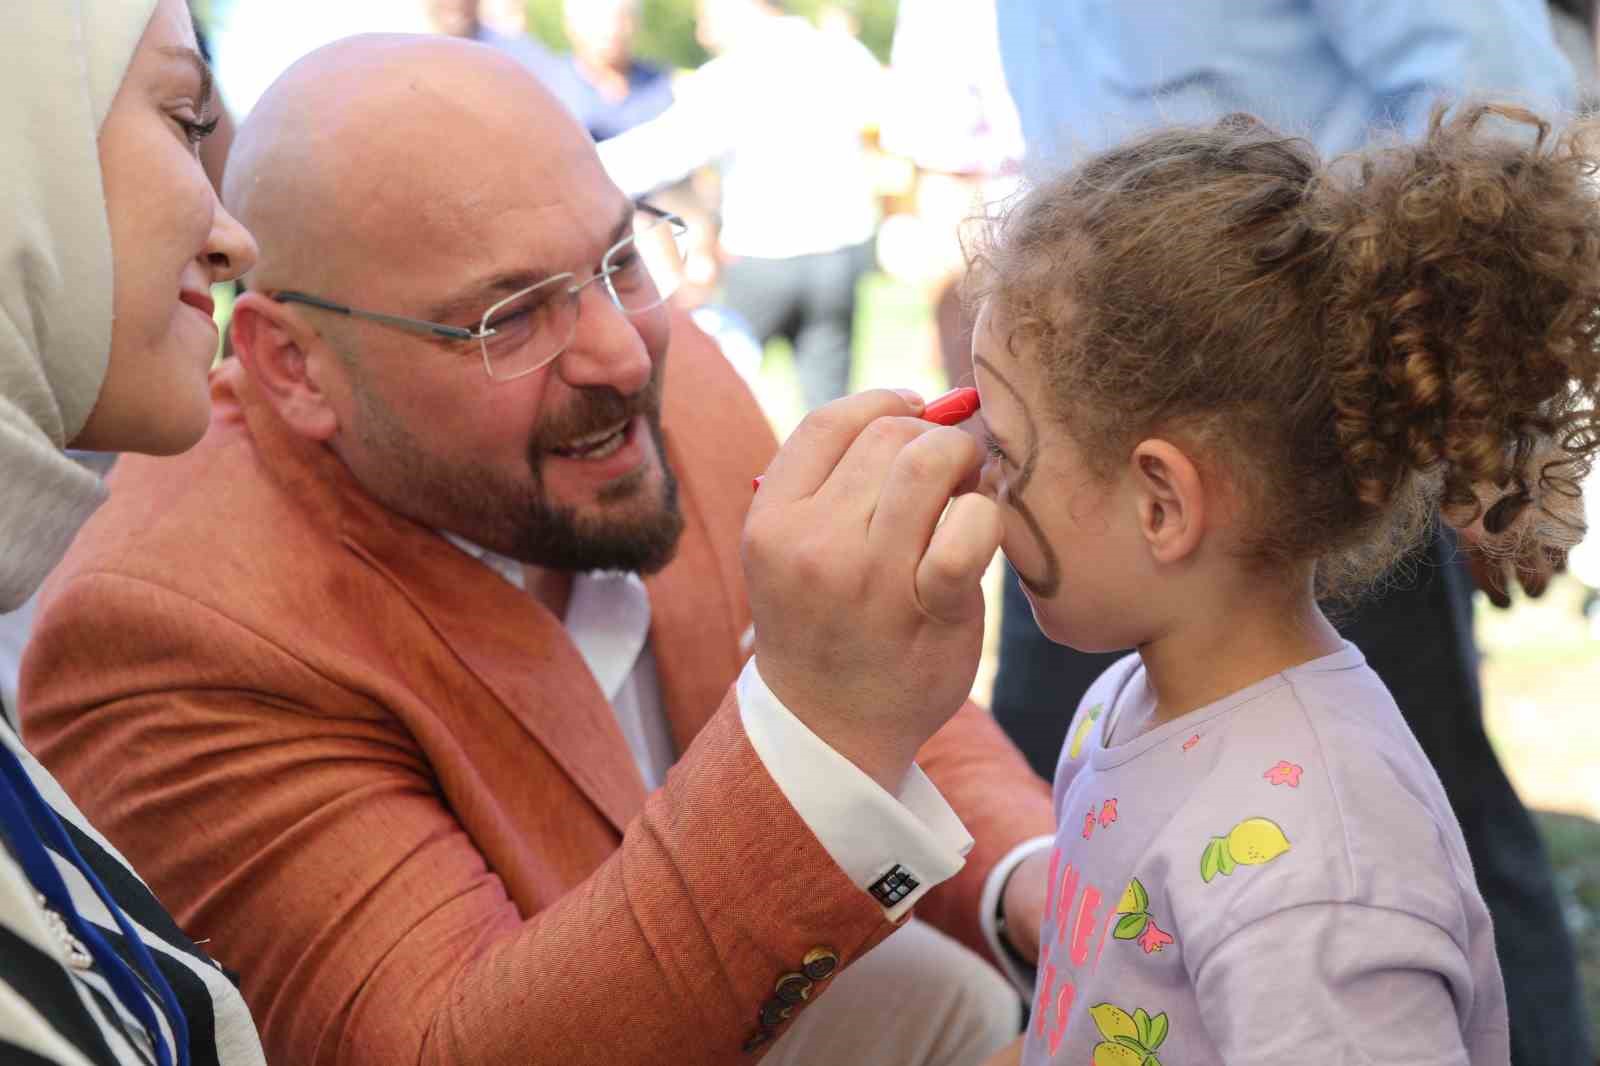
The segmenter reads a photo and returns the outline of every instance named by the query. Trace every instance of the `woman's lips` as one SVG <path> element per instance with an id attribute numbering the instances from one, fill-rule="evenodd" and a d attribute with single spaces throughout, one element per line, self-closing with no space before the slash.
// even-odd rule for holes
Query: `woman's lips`
<path id="1" fill-rule="evenodd" d="M 194 307 L 209 316 L 213 315 L 215 307 L 214 302 L 208 292 L 196 290 L 185 289 L 180 292 L 180 302 L 187 304 Z"/>

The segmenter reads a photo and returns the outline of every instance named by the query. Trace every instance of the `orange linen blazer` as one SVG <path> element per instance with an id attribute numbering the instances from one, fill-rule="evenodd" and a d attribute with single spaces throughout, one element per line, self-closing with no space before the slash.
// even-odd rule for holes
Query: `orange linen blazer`
<path id="1" fill-rule="evenodd" d="M 844 876 L 778 790 L 743 733 L 731 687 L 744 661 L 739 639 L 751 622 L 737 549 L 752 479 L 774 453 L 772 433 L 745 387 L 705 335 L 678 320 L 666 378 L 667 454 L 679 477 L 686 529 L 675 561 L 649 583 L 661 693 L 680 756 L 663 788 L 648 796 L 611 709 L 556 616 L 438 535 L 376 505 L 328 450 L 291 434 L 236 362 L 214 372 L 212 425 L 199 447 L 174 459 L 123 458 L 110 497 L 50 582 L 25 668 L 23 705 L 29 742 L 98 827 L 125 853 L 192 937 L 239 975 L 274 1064 L 726 1063 L 754 1061 L 771 1043 L 743 1052 L 777 980 L 821 946 L 847 964 L 893 930 L 877 903 Z M 1052 829 L 1048 792 L 982 710 L 968 705 L 920 760 L 978 840 L 962 873 L 927 896 L 920 913 L 976 949 L 980 885 L 997 858 L 1020 840 Z"/>

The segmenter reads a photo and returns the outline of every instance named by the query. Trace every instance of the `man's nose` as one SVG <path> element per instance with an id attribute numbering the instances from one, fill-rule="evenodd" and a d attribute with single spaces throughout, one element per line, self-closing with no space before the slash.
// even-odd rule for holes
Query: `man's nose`
<path id="1" fill-rule="evenodd" d="M 565 382 L 575 388 L 608 386 L 625 395 L 632 395 L 647 386 L 653 371 L 652 357 L 633 319 L 616 305 L 604 288 L 604 280 L 598 280 L 584 288 L 580 294 L 579 313 L 573 340 L 557 364 L 559 374 Z M 666 315 L 665 307 L 644 313 L 650 315 Z"/>

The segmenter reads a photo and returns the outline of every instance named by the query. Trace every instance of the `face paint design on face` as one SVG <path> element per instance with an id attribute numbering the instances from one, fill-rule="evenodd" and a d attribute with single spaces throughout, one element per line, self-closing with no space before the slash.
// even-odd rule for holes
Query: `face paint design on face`
<path id="1" fill-rule="evenodd" d="M 988 361 L 981 356 L 974 355 L 974 363 L 982 368 L 1013 396 L 1022 415 L 1025 430 L 1024 457 L 1016 477 L 1008 480 L 1007 503 L 1021 518 L 1035 542 L 1044 566 L 1044 573 L 1037 577 L 1017 571 L 1019 580 L 1029 591 L 1044 599 L 1053 598 L 1060 591 L 1061 569 L 1059 559 L 1052 545 L 1048 542 L 1038 521 L 1022 497 L 1034 474 L 1040 450 L 1040 437 L 1037 425 L 1021 392 Z"/>

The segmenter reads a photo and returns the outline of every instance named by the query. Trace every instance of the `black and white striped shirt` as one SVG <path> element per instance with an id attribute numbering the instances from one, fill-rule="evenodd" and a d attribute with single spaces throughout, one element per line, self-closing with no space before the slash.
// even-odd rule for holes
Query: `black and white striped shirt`
<path id="1" fill-rule="evenodd" d="M 53 930 L 51 918 L 14 855 L 0 846 L 0 1061 L 9 1066 L 149 1066 L 157 1061 L 142 1027 L 130 1016 L 95 965 L 82 970 L 69 964 L 68 939 Z M 122 909 L 177 996 L 188 1024 L 190 1061 L 195 1066 L 261 1066 L 265 1062 L 257 1033 L 242 996 L 221 968 L 188 939 L 122 857 L 88 822 L 51 776 L 23 747 L 13 730 L 0 719 L 0 739 L 20 760 L 44 800 L 54 809 L 74 846 Z M 120 953 L 125 953 L 123 934 L 77 866 L 52 850 L 51 854 L 81 915 Z M 160 1003 L 152 996 L 152 1008 L 161 1019 Z"/>

